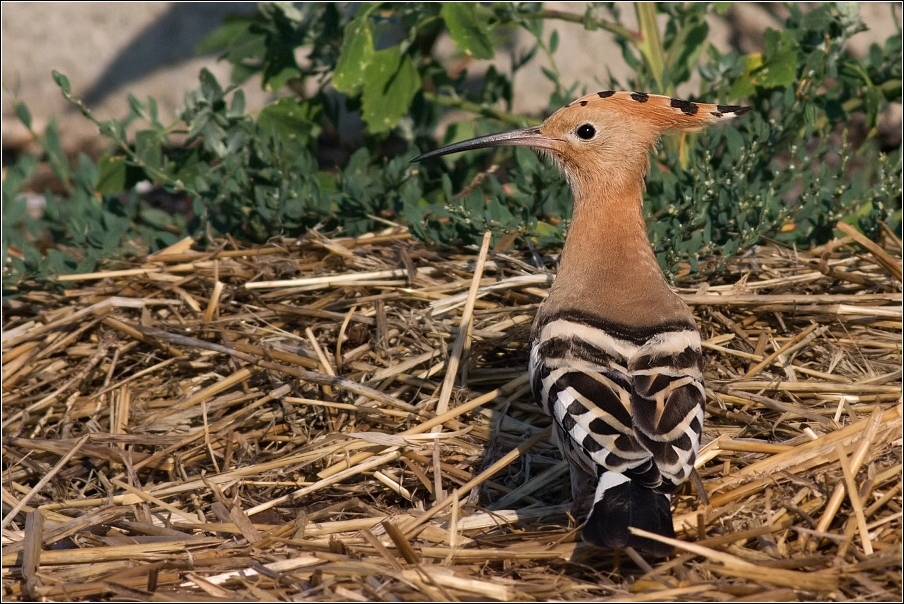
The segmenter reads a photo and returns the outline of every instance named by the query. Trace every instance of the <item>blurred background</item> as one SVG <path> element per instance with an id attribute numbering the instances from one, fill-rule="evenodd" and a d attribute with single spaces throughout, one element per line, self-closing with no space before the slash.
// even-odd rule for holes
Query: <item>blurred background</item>
<path id="1" fill-rule="evenodd" d="M 646 180 L 645 208 L 651 241 L 662 269 L 679 277 L 719 268 L 720 262 L 768 240 L 801 249 L 830 241 L 842 219 L 877 241 L 901 225 L 901 3 L 489 3 L 274 3 L 2 4 L 3 269 L 24 278 L 92 271 L 106 261 L 123 261 L 168 247 L 190 235 L 202 248 L 222 236 L 257 245 L 276 237 L 303 237 L 312 230 L 354 236 L 402 224 L 420 241 L 459 248 L 478 243 L 489 229 L 500 246 L 557 252 L 571 216 L 571 194 L 557 169 L 530 151 L 464 154 L 422 164 L 409 163 L 420 152 L 456 140 L 535 123 L 582 94 L 602 90 L 640 90 L 693 100 L 750 105 L 750 116 L 686 139 L 665 138 Z"/>
<path id="2" fill-rule="evenodd" d="M 229 15 L 254 13 L 255 3 L 222 3 L 134 2 L 126 3 L 2 3 L 2 142 L 4 154 L 24 150 L 34 143 L 14 113 L 15 102 L 24 102 L 33 114 L 35 130 L 40 133 L 50 118 L 56 117 L 66 153 L 85 151 L 96 156 L 104 144 L 95 127 L 64 99 L 50 75 L 54 69 L 68 76 L 75 95 L 82 97 L 100 119 L 120 118 L 128 112 L 128 93 L 142 99 L 152 96 L 157 100 L 164 121 L 176 118 L 186 92 L 197 87 L 200 68 L 208 67 L 220 81 L 227 81 L 231 67 L 214 54 L 198 55 L 196 46 Z M 623 81 L 630 72 L 613 37 L 585 30 L 581 24 L 557 22 L 560 35 L 559 64 L 564 84 L 608 81 L 608 73 Z M 723 51 L 731 48 L 746 53 L 762 50 L 763 33 L 767 27 L 780 29 L 788 14 L 783 5 L 775 3 L 735 3 L 724 16 L 709 16 L 710 41 Z M 871 43 L 881 43 L 896 31 L 895 13 L 900 24 L 902 3 L 866 2 L 860 4 L 862 18 L 870 29 L 851 38 L 848 50 L 853 56 L 863 57 Z M 540 52 L 515 81 L 515 113 L 538 114 L 545 108 L 553 85 L 540 73 L 547 60 Z M 249 111 L 262 107 L 270 97 L 261 87 L 257 76 L 244 86 Z M 504 68 L 509 55 L 500 52 L 493 61 L 469 60 L 468 71 L 475 78 L 492 63 Z M 899 105 L 885 117 L 884 127 L 890 134 L 901 131 Z M 543 5 L 547 9 L 583 13 L 585 3 L 550 2 Z M 534 42 L 525 30 L 518 30 L 509 43 L 519 49 Z M 454 57 L 456 48 L 446 33 L 437 45 L 437 51 Z M 624 23 L 631 28 L 634 11 L 624 2 Z M 694 79 L 683 87 L 689 91 L 697 89 Z"/>

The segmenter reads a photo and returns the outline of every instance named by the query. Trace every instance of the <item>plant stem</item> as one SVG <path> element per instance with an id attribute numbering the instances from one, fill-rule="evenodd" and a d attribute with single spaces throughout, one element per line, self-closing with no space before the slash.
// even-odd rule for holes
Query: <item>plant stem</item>
<path id="1" fill-rule="evenodd" d="M 555 10 L 545 9 L 523 15 L 527 18 L 534 19 L 554 19 L 574 23 L 578 23 L 587 26 L 586 19 L 584 15 Z M 640 33 L 632 31 L 615 22 L 599 19 L 593 19 L 591 23 L 599 28 L 636 43 L 640 41 L 641 37 Z"/>
<path id="2" fill-rule="evenodd" d="M 657 22 L 655 4 L 648 2 L 637 2 L 635 6 L 641 37 L 636 45 L 644 58 L 657 86 L 656 92 L 663 94 L 668 94 L 663 85 L 663 78 L 665 67 L 665 59 L 663 46 Z"/>
<path id="3" fill-rule="evenodd" d="M 498 120 L 505 123 L 520 127 L 527 125 L 537 125 L 540 121 L 535 118 L 514 115 L 466 100 L 451 96 L 428 91 L 423 91 L 424 98 L 430 102 L 453 108 L 462 110 Z"/>

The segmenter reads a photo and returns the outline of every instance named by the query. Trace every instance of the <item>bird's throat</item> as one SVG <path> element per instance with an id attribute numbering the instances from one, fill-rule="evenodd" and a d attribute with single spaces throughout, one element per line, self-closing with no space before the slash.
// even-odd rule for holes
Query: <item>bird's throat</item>
<path id="1" fill-rule="evenodd" d="M 543 310 L 576 308 L 623 324 L 649 325 L 660 321 L 686 317 L 689 311 L 668 286 L 651 248 L 642 211 L 641 188 L 602 198 L 578 198 L 560 262 L 556 280 Z"/>

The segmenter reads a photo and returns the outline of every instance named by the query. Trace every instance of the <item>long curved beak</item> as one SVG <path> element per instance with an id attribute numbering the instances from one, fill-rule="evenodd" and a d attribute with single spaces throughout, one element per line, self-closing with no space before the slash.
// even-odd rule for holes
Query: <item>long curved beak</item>
<path id="1" fill-rule="evenodd" d="M 425 153 L 411 160 L 412 163 L 448 154 L 484 148 L 503 146 L 525 146 L 538 148 L 553 149 L 556 141 L 543 135 L 538 126 L 508 132 L 479 137 L 456 143 Z"/>

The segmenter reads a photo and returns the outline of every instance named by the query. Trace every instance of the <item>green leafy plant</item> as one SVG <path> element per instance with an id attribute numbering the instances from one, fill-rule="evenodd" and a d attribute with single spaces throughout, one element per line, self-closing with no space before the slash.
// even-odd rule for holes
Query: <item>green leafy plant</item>
<path id="1" fill-rule="evenodd" d="M 149 247 L 161 247 L 173 243 L 184 229 L 184 220 L 153 207 L 127 187 L 115 187 L 117 195 L 101 195 L 97 188 L 104 184 L 99 175 L 104 165 L 98 166 L 84 154 L 80 154 L 72 166 L 64 153 L 55 125 L 51 121 L 42 137 L 33 132 L 43 151 L 42 156 L 65 191 L 65 196 L 49 191 L 44 194 L 39 212 L 29 209 L 29 198 L 20 194 L 38 169 L 39 157 L 25 155 L 10 166 L 2 187 L 3 211 L 2 234 L 3 257 L 10 274 L 19 277 L 31 274 L 45 275 L 92 271 L 103 259 L 144 251 Z M 31 130 L 31 117 L 26 106 L 18 104 L 16 112 L 24 124 Z"/>
<path id="2" fill-rule="evenodd" d="M 571 196 L 559 172 L 525 149 L 466 154 L 418 166 L 407 163 L 419 152 L 450 141 L 539 122 L 542 117 L 513 114 L 513 83 L 525 65 L 543 55 L 550 64 L 541 71 L 554 86 L 546 107 L 551 112 L 584 91 L 561 81 L 557 23 L 579 23 L 596 35 L 614 37 L 634 75 L 625 82 L 610 81 L 607 87 L 673 94 L 697 72 L 702 76 L 695 100 L 749 103 L 755 111 L 733 124 L 681 139 L 667 139 L 653 159 L 645 201 L 654 248 L 665 270 L 676 272 L 680 263 L 711 257 L 726 258 L 768 237 L 803 247 L 828 239 L 837 220 L 847 220 L 876 236 L 880 220 L 899 230 L 901 218 L 901 148 L 881 149 L 878 143 L 878 115 L 890 103 L 901 103 L 901 35 L 873 47 L 862 61 L 845 54 L 844 42 L 864 28 L 855 5 L 821 4 L 804 13 L 794 4 L 783 30 L 767 30 L 762 53 L 719 52 L 708 41 L 707 14 L 726 12 L 727 3 L 635 4 L 638 30 L 625 27 L 618 3 L 590 3 L 584 13 L 549 10 L 532 3 L 377 3 L 356 5 L 262 3 L 256 15 L 229 19 L 200 45 L 202 51 L 218 50 L 233 70 L 226 87 L 205 70 L 175 124 L 161 124 L 154 100 L 132 99 L 125 118 L 100 122 L 73 93 L 65 76 L 55 74 L 62 91 L 111 143 L 110 151 L 96 163 L 83 156 L 70 165 L 52 127 L 36 138 L 65 195 L 47 194 L 43 218 L 29 215 L 22 194 L 39 160 L 25 155 L 10 167 L 3 185 L 5 283 L 54 273 L 90 270 L 102 259 L 161 248 L 185 233 L 202 238 L 224 234 L 252 243 L 317 228 L 359 235 L 390 222 L 407 224 L 417 237 L 444 246 L 475 244 L 486 229 L 542 248 L 560 245 L 571 212 Z M 472 59 L 493 59 L 517 30 L 527 31 L 534 43 L 523 53 L 512 53 L 510 71 L 488 68 L 476 82 L 471 76 Z M 142 181 L 190 200 L 190 212 L 167 213 L 152 205 L 136 188 Z M 263 87 L 281 96 L 254 115 L 247 113 L 241 87 L 257 74 Z M 361 138 L 349 144 L 337 135 L 348 116 L 361 116 Z M 436 42 L 447 34 L 460 54 L 449 60 L 437 56 Z M 464 117 L 449 123 L 437 141 L 438 127 L 452 109 Z M 18 117 L 30 127 L 27 109 L 19 105 Z"/>

